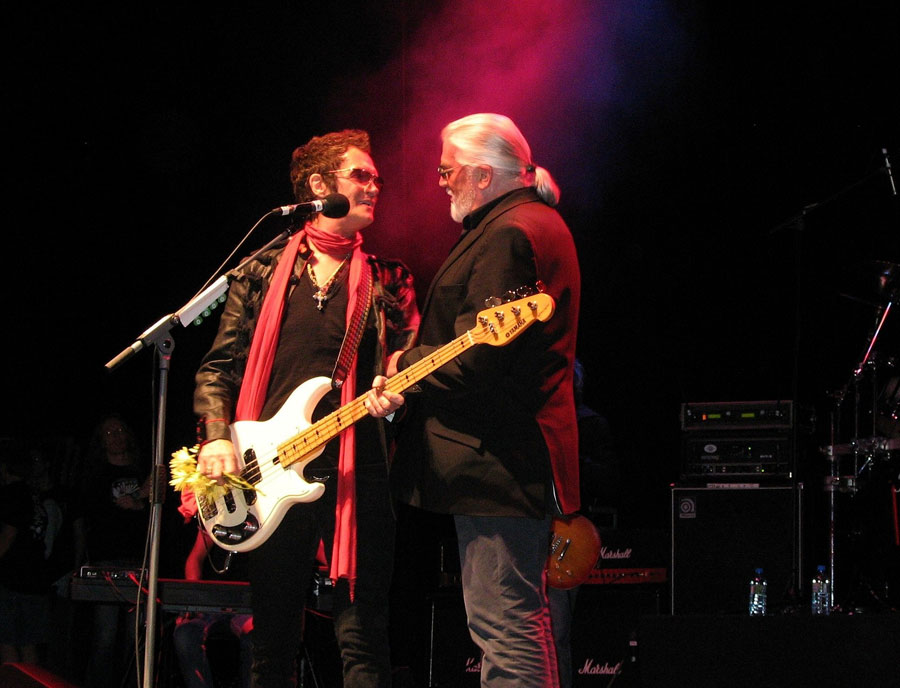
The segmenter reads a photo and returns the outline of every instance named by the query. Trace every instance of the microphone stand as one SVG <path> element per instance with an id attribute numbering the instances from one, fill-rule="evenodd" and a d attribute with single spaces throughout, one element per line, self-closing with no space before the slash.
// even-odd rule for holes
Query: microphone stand
<path id="1" fill-rule="evenodd" d="M 224 274 L 195 296 L 176 312 L 164 316 L 137 338 L 134 342 L 105 364 L 107 370 L 112 371 L 143 349 L 151 346 L 155 348 L 158 356 L 158 388 L 157 413 L 155 429 L 154 464 L 150 494 L 151 515 L 150 522 L 150 553 L 147 574 L 147 612 L 145 630 L 143 688 L 153 688 L 157 609 L 158 568 L 163 499 L 165 491 L 167 468 L 164 459 L 166 409 L 170 363 L 175 346 L 170 331 L 177 325 L 188 326 L 217 303 L 226 293 L 231 278 L 242 268 L 271 247 L 293 234 L 293 228 L 288 228 L 254 253 L 234 269 Z M 257 225 L 275 212 L 271 211 L 258 221 Z"/>

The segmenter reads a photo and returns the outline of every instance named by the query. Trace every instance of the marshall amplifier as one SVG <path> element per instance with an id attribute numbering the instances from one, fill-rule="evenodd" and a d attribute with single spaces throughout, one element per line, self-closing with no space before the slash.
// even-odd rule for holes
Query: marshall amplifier
<path id="1" fill-rule="evenodd" d="M 686 403 L 681 408 L 682 448 L 681 481 L 698 483 L 709 482 L 790 479 L 793 473 L 795 425 L 792 401 L 775 400 L 766 401 Z"/>
<path id="2" fill-rule="evenodd" d="M 478 688 L 481 684 L 480 676 L 481 666 L 481 651 L 472 640 L 469 634 L 461 589 L 447 588 L 436 593 L 431 600 L 431 617 L 429 647 L 429 659 L 427 671 L 427 688 Z"/>
<path id="3" fill-rule="evenodd" d="M 572 623 L 571 644 L 572 688 L 606 688 L 611 685 L 623 688 L 640 687 L 637 674 L 639 655 L 638 649 L 639 637 L 638 630 L 640 617 L 660 615 L 663 585 L 655 584 L 637 585 L 585 585 L 578 590 Z"/>
<path id="4" fill-rule="evenodd" d="M 572 685 L 576 688 L 605 688 L 611 685 L 624 688 L 639 686 L 637 671 L 638 620 L 641 616 L 660 614 L 666 592 L 669 536 L 665 531 L 634 529 L 598 528 L 601 543 L 600 556 L 584 584 L 577 590 L 571 635 L 572 657 Z"/>
<path id="5" fill-rule="evenodd" d="M 601 543 L 599 559 L 587 577 L 586 584 L 626 584 L 663 583 L 667 580 L 666 572 L 668 564 L 668 534 L 664 531 L 633 529 L 598 528 Z"/>

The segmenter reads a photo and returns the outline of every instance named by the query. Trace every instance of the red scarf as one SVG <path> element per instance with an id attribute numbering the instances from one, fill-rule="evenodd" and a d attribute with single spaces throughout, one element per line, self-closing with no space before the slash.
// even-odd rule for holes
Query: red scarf
<path id="1" fill-rule="evenodd" d="M 307 223 L 304 230 L 295 234 L 286 246 L 275 270 L 262 307 L 251 345 L 246 369 L 236 408 L 236 420 L 257 420 L 264 404 L 279 336 L 288 284 L 301 246 L 307 236 L 319 250 L 330 253 L 352 253 L 349 274 L 349 286 L 346 322 L 348 329 L 355 308 L 362 271 L 366 266 L 366 255 L 361 251 L 362 237 L 358 233 L 351 239 L 320 230 Z M 331 560 L 330 576 L 335 583 L 338 578 L 347 578 L 353 599 L 356 576 L 356 542 L 357 536 L 355 488 L 355 426 L 350 426 L 341 433 L 338 473 L 337 501 L 335 516 L 335 535 Z M 349 403 L 356 397 L 356 356 L 341 388 L 341 407 Z"/>

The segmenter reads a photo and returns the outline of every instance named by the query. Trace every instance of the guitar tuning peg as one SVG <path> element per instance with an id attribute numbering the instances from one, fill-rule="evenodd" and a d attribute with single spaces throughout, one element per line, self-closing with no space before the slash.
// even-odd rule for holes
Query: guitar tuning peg
<path id="1" fill-rule="evenodd" d="M 486 298 L 484 302 L 485 308 L 490 308 L 498 306 L 502 304 L 502 300 L 499 297 L 493 296 Z"/>
<path id="2" fill-rule="evenodd" d="M 532 295 L 536 293 L 535 287 L 530 286 L 526 285 L 520 287 L 515 291 L 517 298 L 525 298 Z"/>
<path id="3" fill-rule="evenodd" d="M 517 299 L 518 297 L 515 291 L 510 290 L 506 292 L 503 296 L 503 303 L 508 303 Z"/>

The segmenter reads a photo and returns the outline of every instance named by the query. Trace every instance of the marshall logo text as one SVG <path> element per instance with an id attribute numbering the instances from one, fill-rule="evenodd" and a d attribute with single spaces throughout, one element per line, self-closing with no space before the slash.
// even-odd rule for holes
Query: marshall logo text
<path id="1" fill-rule="evenodd" d="M 622 661 L 612 666 L 607 662 L 601 665 L 596 663 L 592 658 L 586 658 L 583 666 L 576 672 L 580 675 L 620 675 L 622 668 Z"/>
<path id="2" fill-rule="evenodd" d="M 607 560 L 615 560 L 630 559 L 632 555 L 632 548 L 620 549 L 611 549 L 604 546 L 600 551 L 600 559 Z"/>

